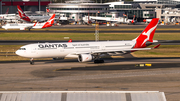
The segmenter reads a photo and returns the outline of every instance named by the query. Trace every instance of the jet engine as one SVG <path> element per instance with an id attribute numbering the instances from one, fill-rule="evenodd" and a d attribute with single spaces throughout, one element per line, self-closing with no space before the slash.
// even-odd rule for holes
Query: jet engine
<path id="1" fill-rule="evenodd" d="M 80 54 L 78 57 L 78 61 L 81 62 L 85 62 L 92 61 L 93 60 L 93 56 L 90 54 Z"/>
<path id="2" fill-rule="evenodd" d="M 20 30 L 25 30 L 25 28 L 20 28 Z"/>

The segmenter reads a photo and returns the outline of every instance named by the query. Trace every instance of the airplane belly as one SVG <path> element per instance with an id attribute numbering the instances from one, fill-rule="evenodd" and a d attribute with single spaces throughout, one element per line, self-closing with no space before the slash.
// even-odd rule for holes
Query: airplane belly
<path id="1" fill-rule="evenodd" d="M 50 50 L 38 50 L 35 54 L 37 55 L 32 55 L 36 58 L 49 58 L 60 57 L 64 57 L 68 54 L 64 54 L 66 53 L 59 51 L 61 50 L 55 49 L 57 50 L 53 49 L 48 49 Z"/>

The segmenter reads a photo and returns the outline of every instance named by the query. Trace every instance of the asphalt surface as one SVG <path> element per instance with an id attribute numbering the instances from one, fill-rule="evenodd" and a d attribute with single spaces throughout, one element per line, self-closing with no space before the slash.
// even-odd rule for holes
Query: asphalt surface
<path id="1" fill-rule="evenodd" d="M 69 60 L 64 60 L 50 61 L 52 60 L 44 61 L 35 61 L 35 65 L 30 65 L 28 61 L 6 61 L 0 62 L 0 91 L 75 91 L 135 91 L 158 91 L 165 92 L 166 97 L 168 101 L 180 101 L 180 68 L 180 58 L 119 58 L 114 59 L 105 59 L 105 63 L 101 64 L 94 64 L 93 62 L 81 63 L 78 62 L 77 59 Z M 32 43 L 42 42 L 59 42 L 59 40 L 51 41 L 46 40 L 28 41 L 7 40 L 5 41 L 0 41 L 0 44 L 10 45 L 15 44 L 20 44 L 20 45 Z M 161 44 L 165 44 L 166 45 L 171 44 L 175 44 L 179 45 L 180 41 L 176 40 L 167 41 L 161 40 Z M 130 25 L 130 27 L 133 28 L 145 28 L 146 25 Z M 64 28 L 70 28 L 74 29 L 79 28 L 87 28 L 83 26 L 67 26 Z M 158 26 L 158 28 L 179 28 L 180 26 Z M 117 26 L 120 28 L 125 28 L 129 27 L 129 25 L 122 26 Z M 152 64 L 152 66 L 146 66 L 143 64 Z M 100 28 L 107 28 L 104 26 L 100 26 Z M 65 26 L 60 26 L 58 28 L 62 28 Z M 88 28 L 93 28 L 92 25 Z"/>
<path id="2" fill-rule="evenodd" d="M 93 62 L 81 63 L 77 62 L 77 60 L 70 60 L 48 61 L 35 61 L 35 65 L 30 65 L 29 62 L 25 61 L 3 63 L 2 61 L 0 64 L 0 90 L 3 91 L 65 91 L 124 91 L 158 91 L 165 92 L 166 97 L 168 101 L 179 101 L 180 97 L 180 86 L 179 88 L 180 80 L 180 58 L 133 58 L 129 59 L 106 59 L 104 64 L 94 64 Z M 152 66 L 144 66 L 141 64 L 152 64 Z"/>

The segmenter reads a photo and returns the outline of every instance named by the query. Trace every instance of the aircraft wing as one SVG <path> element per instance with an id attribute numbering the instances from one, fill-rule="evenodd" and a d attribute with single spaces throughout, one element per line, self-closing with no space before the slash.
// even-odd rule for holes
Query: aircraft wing
<path id="1" fill-rule="evenodd" d="M 152 48 L 136 48 L 130 49 L 116 50 L 102 50 L 98 51 L 100 50 L 97 51 L 95 50 L 87 52 L 87 51 L 81 52 L 71 53 L 75 55 L 84 54 L 90 54 L 94 55 L 99 54 L 109 54 L 113 53 L 120 54 L 125 54 L 129 52 L 143 50 L 149 50 L 157 48 L 161 45 L 160 44 Z"/>

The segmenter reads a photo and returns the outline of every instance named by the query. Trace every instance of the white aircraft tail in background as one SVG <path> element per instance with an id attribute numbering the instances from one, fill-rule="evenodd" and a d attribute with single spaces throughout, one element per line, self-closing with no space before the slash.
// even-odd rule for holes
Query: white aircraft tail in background
<path id="1" fill-rule="evenodd" d="M 50 17 L 52 18 L 48 18 L 50 19 L 46 22 L 42 23 L 36 22 L 38 23 L 29 23 L 19 24 L 17 23 L 13 24 L 9 24 L 9 23 L 4 25 L 4 26 L 1 27 L 7 30 L 10 29 L 20 29 L 21 30 L 30 29 L 28 30 L 33 29 L 40 29 L 50 27 L 53 25 L 54 21 L 55 14 L 54 14 Z"/>

